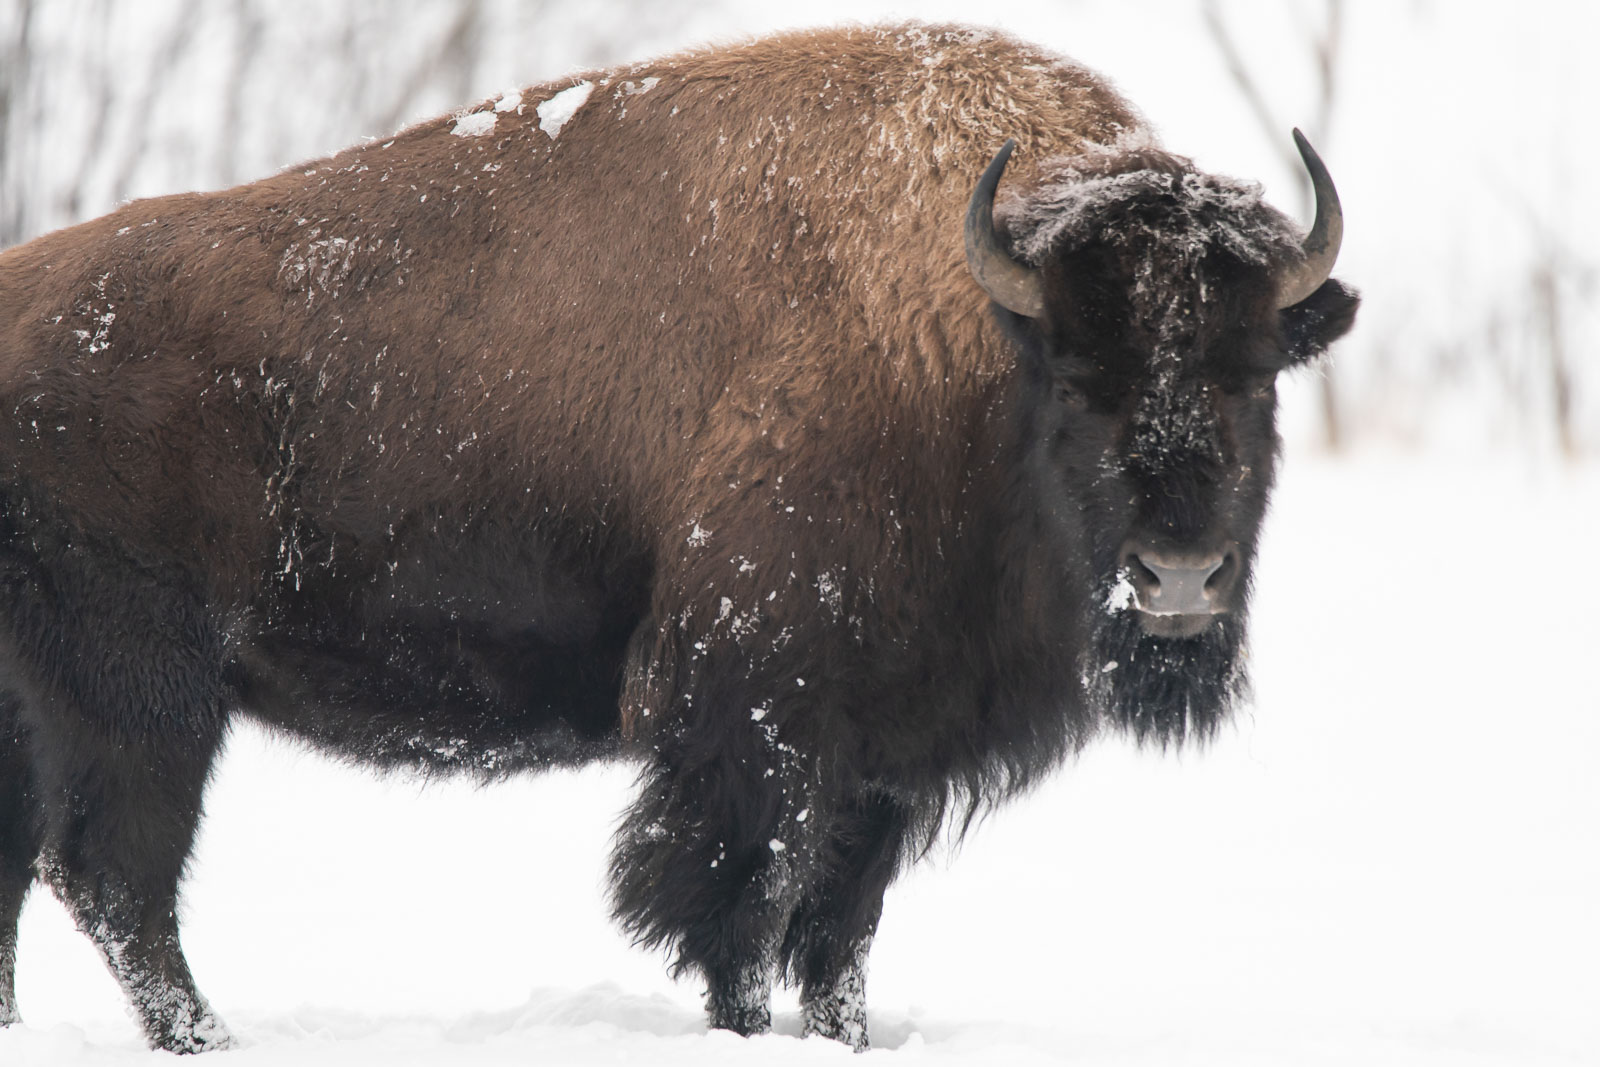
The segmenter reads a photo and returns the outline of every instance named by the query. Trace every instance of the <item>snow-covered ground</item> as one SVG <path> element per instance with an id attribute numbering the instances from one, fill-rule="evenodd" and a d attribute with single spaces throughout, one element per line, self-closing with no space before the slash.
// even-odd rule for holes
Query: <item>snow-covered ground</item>
<path id="1" fill-rule="evenodd" d="M 1575 1064 L 1600 1060 L 1600 699 L 1595 682 L 1600 471 L 1373 455 L 1338 461 L 1295 455 L 1285 465 L 1261 565 L 1254 644 L 1255 706 L 1209 751 L 1164 756 L 1111 741 L 1095 746 L 1044 789 L 988 819 L 958 851 L 940 853 L 892 889 L 868 984 L 875 1060 L 1030 1064 Z M 606 920 L 600 876 L 611 824 L 630 793 L 630 773 L 620 767 L 479 787 L 377 779 L 246 730 L 235 735 L 215 781 L 186 899 L 185 942 L 203 988 L 245 1044 L 217 1063 L 278 1064 L 847 1062 L 842 1046 L 801 1039 L 793 997 L 780 1000 L 775 1035 L 749 1040 L 705 1031 L 697 987 L 667 981 L 659 958 L 631 949 Z M 0 1033 L 0 1064 L 151 1062 L 107 973 L 51 897 L 36 893 L 25 912 L 18 991 L 27 1025 Z"/>

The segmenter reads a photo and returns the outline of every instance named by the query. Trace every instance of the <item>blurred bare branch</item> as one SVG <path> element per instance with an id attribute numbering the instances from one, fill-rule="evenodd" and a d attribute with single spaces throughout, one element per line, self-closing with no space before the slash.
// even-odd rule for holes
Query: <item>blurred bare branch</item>
<path id="1" fill-rule="evenodd" d="M 399 81 L 399 91 L 386 111 L 382 112 L 374 124 L 374 132 L 390 133 L 413 114 L 422 93 L 437 82 L 447 83 L 450 98 L 465 103 L 472 92 L 482 18 L 481 0 L 461 0 L 454 18 L 437 48 L 430 49 L 409 73 Z"/>
<path id="2" fill-rule="evenodd" d="M 1291 143 L 1285 135 L 1289 124 L 1282 123 L 1266 100 L 1263 88 L 1250 69 L 1238 47 L 1217 0 L 1204 0 L 1201 6 L 1202 18 L 1214 45 L 1219 51 L 1230 79 L 1240 93 L 1266 139 L 1291 173 L 1299 172 L 1300 165 L 1295 153 L 1288 147 Z M 1321 130 L 1312 130 L 1310 135 L 1314 141 Z M 1304 186 L 1309 191 L 1309 181 Z"/>
<path id="3" fill-rule="evenodd" d="M 222 121 L 215 147 L 215 168 L 223 184 L 234 184 L 244 177 L 239 168 L 239 145 L 246 128 L 246 101 L 254 68 L 261 54 L 265 36 L 265 26 L 253 0 L 233 0 L 231 11 L 233 42 L 233 58 L 225 92 Z"/>
<path id="4" fill-rule="evenodd" d="M 89 19 L 90 32 L 83 43 L 83 55 L 79 58 L 83 83 L 90 88 L 85 93 L 85 99 L 92 100 L 90 122 L 77 155 L 77 163 L 57 193 L 56 204 L 59 213 L 70 218 L 80 217 L 84 213 L 88 186 L 93 173 L 93 161 L 107 141 L 115 105 L 114 69 L 107 56 L 107 36 L 110 19 L 110 0 L 95 0 Z"/>
<path id="5" fill-rule="evenodd" d="M 1229 26 L 1219 0 L 1202 0 L 1201 17 L 1229 76 L 1251 112 L 1268 144 L 1299 183 L 1303 217 L 1311 212 L 1313 197 L 1311 184 L 1287 133 L 1292 126 L 1300 124 L 1312 142 L 1326 152 L 1337 98 L 1339 57 L 1344 34 L 1344 0 L 1323 0 L 1323 19 L 1312 29 L 1309 43 L 1312 63 L 1317 75 L 1317 97 L 1312 119 L 1304 124 L 1283 120 L 1268 102 L 1266 91 L 1242 53 Z M 1325 361 L 1319 381 L 1319 397 L 1326 447 L 1335 452 L 1344 446 L 1346 435 L 1334 364 Z"/>
<path id="6" fill-rule="evenodd" d="M 25 97 L 30 78 L 30 41 L 34 12 L 34 0 L 12 0 L 5 25 L 6 33 L 0 40 L 0 249 L 13 244 L 26 233 L 25 202 L 17 192 L 20 188 L 22 167 L 18 157 L 25 153 L 26 139 L 18 130 L 16 118 L 25 106 Z"/>
<path id="7" fill-rule="evenodd" d="M 191 46 L 203 6 L 201 0 L 185 0 L 177 16 L 171 21 L 154 54 L 137 101 L 125 118 L 131 125 L 132 133 L 113 178 L 111 185 L 113 198 L 118 201 L 128 199 L 134 176 L 148 149 L 153 116 L 162 93 L 170 87 L 169 73 L 174 69 Z"/>

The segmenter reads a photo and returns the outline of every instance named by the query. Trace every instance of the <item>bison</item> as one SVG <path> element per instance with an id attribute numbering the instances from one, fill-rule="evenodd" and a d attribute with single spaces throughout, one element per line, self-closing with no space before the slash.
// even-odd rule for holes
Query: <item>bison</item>
<path id="1" fill-rule="evenodd" d="M 1274 381 L 1349 329 L 1358 297 L 1330 275 L 1343 226 L 1332 181 L 1302 138 L 1318 206 L 1308 235 L 1264 203 L 1258 187 L 1205 173 L 1163 148 L 1106 81 L 1062 58 L 993 31 L 910 25 L 791 34 L 573 77 L 504 96 L 241 188 L 136 202 L 0 255 L 0 1022 L 14 1022 L 15 921 L 35 878 L 54 890 L 106 960 L 156 1048 L 193 1053 L 232 1040 L 197 988 L 180 948 L 175 900 L 215 755 L 237 715 L 377 767 L 495 776 L 619 757 L 641 765 L 639 794 L 618 830 L 610 873 L 615 916 L 632 936 L 706 982 L 710 1025 L 745 1033 L 766 1029 L 773 983 L 799 985 L 806 1030 L 865 1048 L 864 969 L 886 886 L 944 827 L 1021 791 L 1107 727 L 1162 745 L 1207 738 L 1243 692 L 1246 598 L 1277 451 Z"/>

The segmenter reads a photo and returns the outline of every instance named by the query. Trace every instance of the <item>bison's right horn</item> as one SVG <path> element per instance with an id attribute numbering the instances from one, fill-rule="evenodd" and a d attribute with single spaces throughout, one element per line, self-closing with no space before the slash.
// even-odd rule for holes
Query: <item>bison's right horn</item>
<path id="1" fill-rule="evenodd" d="M 1039 272 L 1016 261 L 1002 245 L 995 230 L 992 213 L 994 196 L 999 180 L 1016 145 L 1015 139 L 1008 139 L 995 156 L 979 180 L 970 200 L 964 228 L 967 261 L 974 278 L 991 299 L 1014 313 L 1031 318 L 1041 317 L 1044 310 L 1043 282 Z"/>
<path id="2" fill-rule="evenodd" d="M 1314 223 L 1302 244 L 1303 258 L 1280 280 L 1277 295 L 1277 308 L 1284 309 L 1297 304 L 1311 295 L 1330 277 L 1342 243 L 1342 211 L 1336 189 L 1327 168 L 1301 132 L 1295 128 L 1293 137 L 1311 179 L 1316 203 Z"/>

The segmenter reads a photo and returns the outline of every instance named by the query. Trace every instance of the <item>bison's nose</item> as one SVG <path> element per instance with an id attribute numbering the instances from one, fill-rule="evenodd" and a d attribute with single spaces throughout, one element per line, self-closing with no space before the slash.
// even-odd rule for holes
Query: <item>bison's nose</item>
<path id="1" fill-rule="evenodd" d="M 1231 609 L 1233 589 L 1240 571 L 1236 552 L 1230 547 L 1221 551 L 1190 554 L 1158 550 L 1148 546 L 1130 546 L 1123 552 L 1123 567 L 1135 592 L 1138 608 L 1147 614 L 1161 616 L 1221 614 Z"/>

